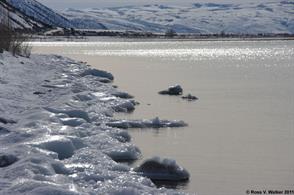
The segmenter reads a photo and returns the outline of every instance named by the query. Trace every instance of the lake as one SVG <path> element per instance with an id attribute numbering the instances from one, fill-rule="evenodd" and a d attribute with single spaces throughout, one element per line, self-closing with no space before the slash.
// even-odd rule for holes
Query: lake
<path id="1" fill-rule="evenodd" d="M 201 195 L 209 195 L 213 194 L 224 195 L 246 194 L 246 190 L 293 190 L 294 178 L 294 41 L 181 41 L 137 40 L 102 38 L 97 38 L 90 41 L 80 42 L 33 42 L 33 52 L 42 54 L 53 53 L 86 62 L 96 68 L 109 71 L 114 74 L 115 80 L 114 84 L 119 86 L 120 90 L 130 92 L 140 104 L 132 114 L 116 114 L 116 118 L 147 119 L 158 117 L 164 119 L 177 119 L 186 121 L 190 126 L 184 128 L 168 129 L 135 129 L 129 130 L 135 144 L 141 149 L 143 156 L 142 160 L 154 156 L 162 156 L 174 159 L 191 173 L 191 178 L 189 182 L 176 185 L 168 184 L 165 185 Z M 190 102 L 174 96 L 162 96 L 157 92 L 175 84 L 180 84 L 184 90 L 184 94 L 190 93 L 197 96 L 200 100 Z M 137 161 L 133 166 L 141 162 Z"/>

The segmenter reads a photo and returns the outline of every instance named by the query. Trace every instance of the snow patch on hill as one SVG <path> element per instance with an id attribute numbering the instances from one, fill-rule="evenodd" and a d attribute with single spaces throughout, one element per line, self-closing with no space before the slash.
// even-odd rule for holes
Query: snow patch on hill
<path id="1" fill-rule="evenodd" d="M 73 26 L 69 20 L 51 9 L 47 7 L 35 0 L 7 0 L 10 4 L 16 8 L 21 11 L 26 15 L 32 17 L 33 19 L 54 27 L 61 27 L 68 28 L 73 27 Z"/>
<path id="2" fill-rule="evenodd" d="M 33 18 L 29 16 L 28 16 L 21 11 L 15 8 L 15 7 L 8 3 L 4 1 L 0 1 L 0 19 L 1 21 L 5 21 L 8 20 L 9 19 L 11 27 L 18 29 L 25 29 L 36 30 L 49 27 L 48 26 L 48 25 L 39 21 L 37 21 Z M 9 15 L 8 13 L 9 10 Z"/>
<path id="3" fill-rule="evenodd" d="M 97 9 L 98 8 L 82 9 L 68 9 L 63 11 L 63 15 L 75 22 L 75 26 L 83 28 L 92 28 L 118 30 L 135 30 L 157 32 L 164 32 L 168 29 L 172 29 L 179 33 L 234 33 L 238 34 L 243 33 L 255 34 L 260 33 L 294 33 L 294 5 L 289 1 L 266 1 L 263 3 L 247 3 L 231 4 L 209 3 L 195 3 L 188 7 L 172 6 L 158 5 L 160 4 L 140 6 L 133 6 Z"/>

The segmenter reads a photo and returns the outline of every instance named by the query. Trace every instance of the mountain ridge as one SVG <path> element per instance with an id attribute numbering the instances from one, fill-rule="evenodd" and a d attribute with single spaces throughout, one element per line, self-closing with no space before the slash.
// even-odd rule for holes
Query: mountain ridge
<path id="1" fill-rule="evenodd" d="M 153 4 L 140 6 L 127 6 L 107 8 L 99 8 L 77 9 L 69 8 L 60 12 L 55 11 L 42 4 L 36 0 L 0 0 L 0 8 L 12 11 L 10 19 L 13 21 L 15 27 L 21 29 L 36 29 L 41 30 L 45 28 L 56 28 L 56 27 L 76 29 L 124 31 L 132 31 L 158 33 L 164 33 L 171 29 L 177 33 L 190 34 L 283 34 L 294 34 L 294 6 L 293 2 L 285 0 L 279 0 L 261 3 L 215 3 L 194 3 L 189 6 L 170 6 L 157 4 Z"/>
<path id="2" fill-rule="evenodd" d="M 0 3 L 0 16 L 1 22 L 6 22 L 3 20 L 7 20 L 7 21 L 12 28 L 25 30 L 34 31 L 39 31 L 42 29 L 46 29 L 51 27 L 51 26 L 47 24 L 37 20 L 32 17 L 28 15 L 27 15 L 20 10 L 16 8 L 12 5 L 6 0 L 1 0 Z"/>
<path id="3" fill-rule="evenodd" d="M 93 22 L 102 23 L 107 29 L 116 30 L 134 30 L 154 32 L 164 32 L 171 28 L 178 33 L 189 33 L 218 34 L 225 33 L 240 34 L 279 33 L 285 33 L 294 34 L 294 5 L 289 1 L 272 1 L 263 3 L 241 3 L 237 4 L 205 3 L 193 3 L 190 7 L 170 6 L 156 4 L 139 6 L 132 6 L 108 8 L 72 9 L 63 10 L 62 14 L 71 20 L 78 20 L 85 25 L 87 22 L 82 19 Z"/>

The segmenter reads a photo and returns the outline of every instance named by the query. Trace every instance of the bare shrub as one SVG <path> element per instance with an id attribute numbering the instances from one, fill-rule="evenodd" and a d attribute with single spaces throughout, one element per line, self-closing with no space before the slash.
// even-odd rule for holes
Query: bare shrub
<path id="1" fill-rule="evenodd" d="M 9 27 L 3 23 L 0 23 L 0 46 L 1 50 L 4 50 L 9 51 L 11 46 L 12 40 L 12 33 Z"/>
<path id="2" fill-rule="evenodd" d="M 9 11 L 5 10 L 0 10 L 2 15 L 1 14 L 0 21 L 0 52 L 7 51 L 11 52 L 14 55 L 18 55 L 26 57 L 29 57 L 31 53 L 31 46 L 27 43 L 30 38 L 30 36 L 26 34 L 25 33 L 12 28 L 9 17 Z"/>
<path id="3" fill-rule="evenodd" d="M 29 36 L 19 32 L 13 32 L 11 45 L 10 47 L 10 51 L 11 51 L 13 55 L 19 55 L 25 57 L 30 57 L 31 51 L 31 46 L 27 43 L 29 39 Z"/>
<path id="4" fill-rule="evenodd" d="M 173 37 L 177 36 L 177 35 L 176 31 L 172 29 L 168 29 L 165 33 L 165 36 L 169 38 L 173 38 Z"/>

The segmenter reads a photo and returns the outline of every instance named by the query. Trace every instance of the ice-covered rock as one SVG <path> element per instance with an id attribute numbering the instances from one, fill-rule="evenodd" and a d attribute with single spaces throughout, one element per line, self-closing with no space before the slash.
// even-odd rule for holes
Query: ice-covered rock
<path id="1" fill-rule="evenodd" d="M 2 167 L 6 167 L 16 162 L 18 159 L 16 156 L 9 154 L 0 154 L 0 168 Z"/>
<path id="2" fill-rule="evenodd" d="M 189 94 L 185 96 L 182 96 L 182 99 L 185 99 L 189 101 L 194 101 L 199 99 L 197 97 L 190 94 Z"/>
<path id="3" fill-rule="evenodd" d="M 159 92 L 159 94 L 164 95 L 182 95 L 183 91 L 182 87 L 179 85 L 173 85 L 175 86 L 170 86 L 167 90 L 163 90 Z"/>
<path id="4" fill-rule="evenodd" d="M 62 124 L 69 126 L 76 127 L 81 125 L 86 122 L 88 122 L 81 118 L 62 118 L 61 120 Z"/>
<path id="5" fill-rule="evenodd" d="M 120 102 L 116 104 L 112 107 L 115 110 L 113 111 L 120 112 L 131 112 L 135 110 L 135 105 L 136 105 L 135 101 L 130 101 L 130 100 L 128 101 Z"/>
<path id="6" fill-rule="evenodd" d="M 17 122 L 11 119 L 9 119 L 2 117 L 0 117 L 0 123 L 7 124 L 9 123 L 12 124 Z"/>
<path id="7" fill-rule="evenodd" d="M 9 133 L 11 131 L 6 128 L 1 126 L 0 126 L 0 135 L 3 134 Z"/>
<path id="8" fill-rule="evenodd" d="M 36 95 L 43 95 L 47 93 L 44 92 L 37 91 L 32 94 Z"/>
<path id="9" fill-rule="evenodd" d="M 94 69 L 89 68 L 91 69 L 86 69 L 81 75 L 81 76 L 85 76 L 90 75 L 98 77 L 106 78 L 112 81 L 113 79 L 114 81 L 114 78 L 112 74 L 108 72 L 100 70 Z"/>
<path id="10" fill-rule="evenodd" d="M 115 138 L 116 139 L 120 142 L 124 143 L 129 142 L 131 141 L 131 137 L 129 133 L 127 131 L 118 129 L 117 130 L 113 130 L 109 132 L 111 137 Z"/>
<path id="11" fill-rule="evenodd" d="M 154 180 L 164 180 L 177 181 L 188 180 L 190 176 L 187 170 L 178 165 L 175 160 L 167 159 L 161 159 L 158 157 L 153 157 L 155 158 L 148 159 L 143 162 L 140 166 L 133 169 L 133 170 L 139 174 L 147 177 Z"/>
<path id="12" fill-rule="evenodd" d="M 183 127 L 188 125 L 183 121 L 177 120 L 160 120 L 157 116 L 156 118 L 149 120 L 114 120 L 106 123 L 106 125 L 113 127 L 124 129 L 133 128 L 166 128 L 171 127 L 169 128 Z"/>
<path id="13" fill-rule="evenodd" d="M 110 94 L 113 95 L 113 96 L 125 99 L 131 99 L 135 97 L 133 96 L 128 93 L 119 91 L 116 91 Z"/>

